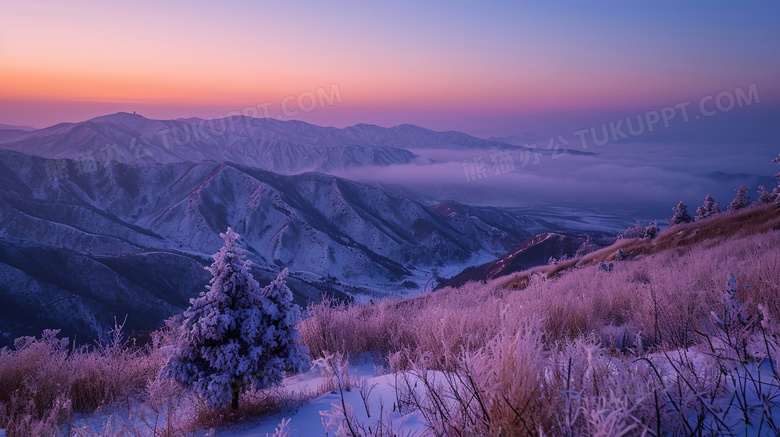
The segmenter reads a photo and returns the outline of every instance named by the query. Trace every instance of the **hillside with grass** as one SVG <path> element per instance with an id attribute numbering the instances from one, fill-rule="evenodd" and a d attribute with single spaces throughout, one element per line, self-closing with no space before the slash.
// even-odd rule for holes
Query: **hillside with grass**
<path id="1" fill-rule="evenodd" d="M 468 283 L 401 300 L 387 299 L 363 305 L 340 303 L 326 299 L 307 308 L 298 329 L 313 361 L 309 371 L 287 378 L 277 387 L 242 391 L 240 409 L 216 408 L 160 372 L 186 337 L 180 316 L 169 320 L 144 346 L 124 336 L 118 326 L 110 344 L 76 347 L 53 331 L 16 340 L 14 348 L 0 351 L 0 426 L 10 436 L 43 435 L 201 435 L 205 430 L 232 435 L 306 435 L 317 428 L 319 435 L 767 435 L 780 432 L 780 381 L 778 374 L 780 323 L 780 203 L 745 208 L 670 227 L 651 238 L 626 238 L 586 255 L 489 280 Z"/>
<path id="2" fill-rule="evenodd" d="M 313 357 L 337 353 L 379 352 L 388 360 L 391 372 L 403 374 L 415 387 L 424 387 L 422 395 L 413 395 L 406 386 L 404 408 L 422 412 L 434 435 L 776 435 L 780 418 L 780 391 L 777 365 L 780 306 L 780 204 L 753 207 L 671 227 L 652 239 L 625 239 L 585 256 L 503 277 L 486 283 L 475 282 L 407 300 L 360 307 L 334 306 L 324 303 L 311 309 L 301 328 Z"/>

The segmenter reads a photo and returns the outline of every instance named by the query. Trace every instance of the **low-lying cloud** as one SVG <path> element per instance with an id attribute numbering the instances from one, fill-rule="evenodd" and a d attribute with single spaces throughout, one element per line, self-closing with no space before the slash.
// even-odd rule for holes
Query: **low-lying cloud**
<path id="1" fill-rule="evenodd" d="M 364 167 L 338 172 L 338 176 L 360 181 L 403 186 L 413 189 L 431 198 L 442 200 L 449 199 L 475 204 L 507 206 L 553 205 L 576 208 L 585 205 L 618 215 L 624 210 L 626 215 L 641 213 L 644 218 L 663 218 L 670 215 L 671 207 L 681 200 L 688 203 L 692 213 L 707 193 L 711 194 L 723 204 L 728 204 L 739 184 L 749 184 L 754 193 L 759 181 L 771 181 L 776 170 L 770 159 L 777 154 L 776 147 L 767 144 L 719 145 L 653 144 L 614 144 L 595 150 L 596 156 L 564 156 L 554 160 L 548 153 L 541 157 L 536 165 L 531 159 L 524 168 L 520 153 L 515 151 L 514 171 L 497 175 L 489 157 L 495 150 L 454 151 L 450 150 L 414 151 L 419 155 L 432 160 L 432 164 L 414 164 L 383 167 Z M 482 156 L 488 176 L 478 180 L 467 181 L 463 161 Z"/>

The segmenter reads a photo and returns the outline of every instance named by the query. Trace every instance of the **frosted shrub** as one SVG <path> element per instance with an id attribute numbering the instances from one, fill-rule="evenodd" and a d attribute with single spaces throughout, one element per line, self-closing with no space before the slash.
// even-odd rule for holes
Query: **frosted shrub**
<path id="1" fill-rule="evenodd" d="M 646 228 L 645 229 L 645 234 L 643 238 L 652 239 L 654 239 L 660 232 L 657 221 L 653 220 L 655 221 L 650 222 Z"/>
<path id="2" fill-rule="evenodd" d="M 526 319 L 519 328 L 504 327 L 491 341 L 477 351 L 460 353 L 452 370 L 445 372 L 432 372 L 427 368 L 428 358 L 421 355 L 410 371 L 400 377 L 396 389 L 404 412 L 411 408 L 420 411 L 429 423 L 431 434 L 438 436 L 463 435 L 498 436 L 547 435 L 644 435 L 659 419 L 669 422 L 669 413 L 663 399 L 666 395 L 649 363 L 639 360 L 614 358 L 590 339 L 580 339 L 557 345 L 545 343 L 541 325 L 532 319 Z M 656 405 L 653 393 L 657 394 L 660 404 Z"/>
<path id="3" fill-rule="evenodd" d="M 695 219 L 696 221 L 704 219 L 715 215 L 721 212 L 720 204 L 714 201 L 714 200 L 708 193 L 702 205 L 698 207 L 696 211 L 697 215 Z"/>
<path id="4" fill-rule="evenodd" d="M 332 410 L 320 411 L 322 425 L 328 436 L 331 432 L 336 437 L 355 437 L 364 434 L 358 434 L 357 427 L 358 420 L 355 416 L 353 408 L 350 404 L 341 404 L 331 403 Z"/>
<path id="5" fill-rule="evenodd" d="M 284 370 L 300 370 L 308 360 L 307 351 L 296 343 L 299 338 L 295 325 L 301 316 L 293 303 L 290 290 L 284 283 L 286 270 L 273 282 L 262 291 L 250 271 L 251 265 L 237 241 L 239 236 L 229 228 L 222 236 L 226 244 L 213 256 L 214 262 L 208 269 L 213 276 L 206 291 L 190 301 L 190 307 L 184 313 L 185 342 L 175 350 L 164 370 L 164 374 L 193 389 L 207 401 L 212 408 L 221 407 L 230 401 L 233 409 L 238 409 L 239 394 L 243 390 L 251 388 L 258 390 L 281 383 Z"/>
<path id="6" fill-rule="evenodd" d="M 638 219 L 634 227 L 629 227 L 618 236 L 618 240 L 633 239 L 633 238 L 644 239 L 654 239 L 660 231 L 656 221 L 652 221 L 646 227 Z"/>
<path id="7" fill-rule="evenodd" d="M 351 381 L 349 371 L 349 360 L 346 354 L 341 354 L 335 355 L 326 352 L 324 357 L 312 360 L 312 369 L 317 371 L 325 378 L 319 391 L 326 392 L 338 389 L 344 389 L 347 391 L 351 391 Z"/>
<path id="8" fill-rule="evenodd" d="M 111 342 L 93 347 L 84 346 L 70 349 L 68 338 L 57 338 L 58 330 L 45 330 L 40 338 L 24 337 L 16 339 L 14 350 L 4 349 L 0 352 L 0 429 L 6 429 L 9 436 L 52 435 L 58 429 L 65 427 L 73 412 L 88 413 L 102 406 L 108 406 L 131 398 L 143 391 L 147 383 L 160 369 L 162 362 L 157 354 L 146 348 L 138 348 L 125 340 L 121 325 L 117 325 L 110 333 Z"/>
<path id="9" fill-rule="evenodd" d="M 594 243 L 590 235 L 586 235 L 586 239 L 585 240 L 575 253 L 574 258 L 580 258 L 599 249 L 598 245 Z"/>
<path id="10" fill-rule="evenodd" d="M 735 197 L 729 205 L 728 210 L 731 211 L 735 211 L 746 208 L 751 205 L 751 200 L 749 195 L 747 186 L 741 185 L 738 189 Z"/>
<path id="11" fill-rule="evenodd" d="M 274 434 L 269 437 L 291 437 L 293 432 L 297 429 L 290 427 L 290 423 L 291 419 L 282 418 L 282 419 L 275 429 Z"/>
<path id="12" fill-rule="evenodd" d="M 687 206 L 681 200 L 677 206 L 673 208 L 673 215 L 671 219 L 669 219 L 669 225 L 672 226 L 679 224 L 685 223 L 689 223 L 693 220 L 687 210 Z"/>
<path id="13" fill-rule="evenodd" d="M 743 304 L 737 297 L 738 285 L 735 275 L 728 273 L 726 287 L 723 296 L 723 310 L 717 314 L 714 310 L 711 314 L 719 330 L 715 335 L 717 343 L 710 342 L 718 353 L 742 361 L 751 359 L 754 355 L 764 353 L 771 355 L 767 349 L 771 341 L 773 330 L 772 318 L 764 304 L 757 305 L 757 313 L 751 314 L 745 311 Z M 756 338 L 758 332 L 763 329 L 763 338 Z M 768 331 L 769 337 L 765 336 Z"/>
<path id="14" fill-rule="evenodd" d="M 446 367 L 449 358 L 466 346 L 472 349 L 482 346 L 497 333 L 498 327 L 495 322 L 500 317 L 505 305 L 500 296 L 485 295 L 482 284 L 471 283 L 451 292 L 443 290 L 432 294 L 400 302 L 385 300 L 375 305 L 351 305 L 320 303 L 310 306 L 307 311 L 308 316 L 300 325 L 303 340 L 315 357 L 322 357 L 326 352 L 339 353 L 348 352 L 357 354 L 370 351 L 389 355 L 394 352 L 400 352 L 395 363 L 404 369 L 420 352 L 427 352 L 438 358 L 437 368 Z M 472 314 L 473 308 L 481 308 L 470 317 L 461 317 L 465 313 Z"/>
<path id="15" fill-rule="evenodd" d="M 403 412 L 409 407 L 421 411 L 435 436 L 462 435 L 519 435 L 532 434 L 553 417 L 551 413 L 558 403 L 556 390 L 551 390 L 544 375 L 547 358 L 541 339 L 541 331 L 537 322 L 526 322 L 518 330 L 505 328 L 483 348 L 471 353 L 463 352 L 454 357 L 451 370 L 444 372 L 433 372 L 429 370 L 430 357 L 426 354 L 420 355 L 412 366 L 412 371 L 404 374 L 396 385 L 397 395 Z"/>
<path id="16" fill-rule="evenodd" d="M 403 317 L 403 312 L 397 307 L 397 303 L 390 300 L 384 300 L 380 303 L 358 306 L 335 302 L 326 297 L 321 301 L 307 307 L 307 317 L 297 326 L 303 338 L 303 342 L 309 349 L 313 357 L 324 357 L 328 352 L 337 353 L 349 352 L 358 354 L 369 351 L 386 352 L 397 349 L 397 345 L 407 343 L 409 333 L 413 328 Z"/>
<path id="17" fill-rule="evenodd" d="M 644 225 L 637 219 L 635 226 L 628 228 L 619 235 L 618 239 L 644 238 L 646 234 L 646 229 Z"/>
<path id="18" fill-rule="evenodd" d="M 230 406 L 214 409 L 205 401 L 198 398 L 188 421 L 182 428 L 182 434 L 187 436 L 194 435 L 198 430 L 211 429 L 215 430 L 231 426 L 237 423 L 252 421 L 259 416 L 266 417 L 284 412 L 295 411 L 314 395 L 319 393 L 305 391 L 288 391 L 281 387 L 276 387 L 269 389 L 260 390 L 248 389 L 243 392 L 239 408 L 235 411 Z"/>
<path id="19" fill-rule="evenodd" d="M 14 343 L 14 350 L 3 349 L 0 353 L 0 406 L 0 428 L 6 428 L 10 437 L 32 435 L 53 434 L 59 424 L 71 415 L 71 407 L 68 392 L 68 339 L 57 339 L 58 330 L 46 330 L 40 339 L 29 337 L 17 338 Z"/>
<path id="20" fill-rule="evenodd" d="M 736 294 L 738 287 L 736 278 L 732 273 L 728 273 L 727 278 L 724 296 L 724 313 L 722 319 L 713 313 L 713 316 L 722 327 L 741 326 L 745 326 L 747 317 L 741 310 L 741 304 L 737 298 Z"/>
<path id="21" fill-rule="evenodd" d="M 550 374 L 557 380 L 562 403 L 556 411 L 555 435 L 646 435 L 647 431 L 658 426 L 658 419 L 664 420 L 666 414 L 664 406 L 655 409 L 653 392 L 664 398 L 664 390 L 655 378 L 652 367 L 647 361 L 611 356 L 591 338 L 582 338 L 567 343 L 553 354 Z"/>
<path id="22" fill-rule="evenodd" d="M 483 349 L 473 354 L 467 354 L 464 358 L 463 379 L 469 383 L 464 384 L 463 390 L 467 396 L 478 396 L 481 400 L 481 405 L 472 402 L 473 411 L 467 413 L 475 417 L 482 417 L 489 422 L 489 428 L 495 431 L 502 430 L 521 429 L 525 432 L 531 433 L 544 423 L 557 403 L 557 391 L 553 389 L 545 379 L 543 370 L 546 364 L 546 355 L 541 338 L 542 332 L 536 322 L 530 322 L 514 334 L 503 331 Z"/>
<path id="23" fill-rule="evenodd" d="M 764 199 L 776 203 L 780 203 L 780 172 L 776 173 L 776 177 L 778 184 L 772 191 L 768 196 L 768 199 Z M 780 163 L 780 156 L 777 158 L 773 159 L 773 162 Z"/>
<path id="24" fill-rule="evenodd" d="M 759 198 L 756 200 L 761 203 L 768 204 L 778 201 L 778 192 L 780 192 L 777 188 L 773 191 L 769 191 L 764 185 L 760 185 L 758 189 Z"/>

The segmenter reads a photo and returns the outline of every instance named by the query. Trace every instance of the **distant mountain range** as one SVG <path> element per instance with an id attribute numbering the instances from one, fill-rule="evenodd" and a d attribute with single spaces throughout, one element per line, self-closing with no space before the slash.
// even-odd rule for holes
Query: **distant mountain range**
<path id="1" fill-rule="evenodd" d="M 343 297 L 350 292 L 384 295 L 408 288 L 422 288 L 434 269 L 451 269 L 500 256 L 536 231 L 549 227 L 547 222 L 494 208 L 465 207 L 467 213 L 432 208 L 381 189 L 327 175 L 312 173 L 288 176 L 231 163 L 208 161 L 197 163 L 143 164 L 108 163 L 89 172 L 79 171 L 80 162 L 63 160 L 59 178 L 52 178 L 52 160 L 9 151 L 0 151 L 0 294 L 3 300 L 0 319 L 6 342 L 18 335 L 32 335 L 44 328 L 58 327 L 88 342 L 107 330 L 115 317 L 127 315 L 130 329 L 150 329 L 187 306 L 187 299 L 204 289 L 209 277 L 203 268 L 222 244 L 218 234 L 231 226 L 241 235 L 261 281 L 269 281 L 283 266 L 291 270 L 290 284 L 301 303 L 328 293 Z"/>
<path id="2" fill-rule="evenodd" d="M 144 163 L 168 163 L 212 161 L 235 163 L 285 174 L 292 174 L 308 171 L 326 172 L 368 165 L 383 166 L 416 162 L 423 163 L 430 162 L 410 151 L 417 149 L 444 149 L 457 150 L 480 149 L 506 149 L 521 150 L 525 148 L 501 142 L 481 139 L 457 132 L 438 132 L 411 125 L 404 125 L 388 128 L 367 124 L 360 124 L 342 129 L 318 126 L 298 121 L 283 121 L 236 116 L 231 118 L 205 119 L 151 120 L 135 114 L 117 113 L 77 123 L 64 123 L 42 129 L 29 131 L 17 129 L 0 130 L 0 148 L 49 158 L 96 159 L 102 162 L 115 161 L 131 164 Z"/>
<path id="3" fill-rule="evenodd" d="M 0 130 L 11 130 L 30 131 L 35 130 L 35 128 L 28 126 L 21 126 L 4 124 L 0 123 Z"/>
<path id="4" fill-rule="evenodd" d="M 364 184 L 321 173 L 359 167 L 432 162 L 415 154 L 414 150 L 526 150 L 522 147 L 454 132 L 437 132 L 411 125 L 388 128 L 365 124 L 339 129 L 300 122 L 250 118 L 151 120 L 135 114 L 118 113 L 79 123 L 65 123 L 38 130 L 0 125 L 0 299 L 0 346 L 20 335 L 34 335 L 47 328 L 62 328 L 67 335 L 90 341 L 106 332 L 116 318 L 128 314 L 127 328 L 136 330 L 155 329 L 164 318 L 180 313 L 205 286 L 209 276 L 203 268 L 222 244 L 219 234 L 231 226 L 241 235 L 260 282 L 269 282 L 284 267 L 291 271 L 289 283 L 299 303 L 320 299 L 323 293 L 342 298 L 399 294 L 425 289 L 436 276 L 456 274 L 465 267 L 501 257 L 538 232 L 561 231 L 560 220 L 571 220 L 566 215 L 530 208 L 510 210 L 437 201 L 416 194 L 412 186 Z"/>

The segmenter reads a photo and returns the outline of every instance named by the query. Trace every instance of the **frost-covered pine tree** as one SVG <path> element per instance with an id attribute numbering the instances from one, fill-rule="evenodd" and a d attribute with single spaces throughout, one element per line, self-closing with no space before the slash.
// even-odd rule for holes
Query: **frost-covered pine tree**
<path id="1" fill-rule="evenodd" d="M 283 274 L 263 291 L 251 273 L 251 263 L 238 243 L 239 235 L 229 228 L 227 232 L 219 235 L 225 240 L 224 246 L 213 256 L 214 262 L 206 269 L 213 275 L 206 291 L 190 301 L 190 306 L 184 313 L 184 342 L 174 352 L 163 370 L 164 374 L 187 386 L 191 387 L 215 409 L 229 403 L 237 410 L 240 391 L 251 388 L 260 389 L 280 383 L 284 369 L 300 369 L 306 359 L 306 351 L 296 344 L 299 334 L 295 331 L 294 324 L 300 316 L 296 306 L 291 303 L 291 295 L 284 282 Z"/>
<path id="2" fill-rule="evenodd" d="M 645 229 L 645 234 L 643 238 L 649 239 L 653 239 L 660 233 L 660 229 L 658 226 L 657 221 L 653 220 L 655 221 L 650 222 L 646 228 Z"/>
<path id="3" fill-rule="evenodd" d="M 698 216 L 694 220 L 700 220 L 717 214 L 721 212 L 720 204 L 714 201 L 714 199 L 708 194 L 707 194 L 703 203 L 696 211 Z"/>
<path id="4" fill-rule="evenodd" d="M 736 211 L 747 207 L 751 204 L 751 200 L 749 195 L 747 186 L 741 185 L 737 191 L 737 193 L 735 197 L 730 204 L 728 208 L 729 211 Z"/>
<path id="5" fill-rule="evenodd" d="M 780 163 L 780 155 L 779 153 L 778 157 L 773 159 L 773 162 L 776 163 Z M 779 185 L 780 183 L 780 172 L 778 172 L 776 176 L 778 180 Z"/>
<path id="6" fill-rule="evenodd" d="M 776 177 L 778 184 L 771 192 L 768 198 L 772 200 L 771 201 L 776 203 L 780 203 L 780 172 L 776 173 Z M 774 159 L 773 160 L 774 163 L 780 163 L 780 155 L 778 155 L 778 157 Z"/>
<path id="7" fill-rule="evenodd" d="M 265 288 L 263 293 L 270 303 L 267 313 L 270 331 L 273 335 L 275 345 L 271 352 L 274 360 L 280 360 L 279 364 L 282 369 L 290 371 L 301 371 L 310 360 L 308 350 L 299 343 L 301 336 L 295 326 L 301 321 L 300 309 L 293 301 L 292 293 L 285 282 L 288 272 L 286 267 L 274 281 Z"/>
<path id="8" fill-rule="evenodd" d="M 670 226 L 672 226 L 683 223 L 689 223 L 692 221 L 692 217 L 690 215 L 687 210 L 687 205 L 684 204 L 683 201 L 680 201 L 677 206 L 673 208 L 673 215 L 669 222 Z"/>
<path id="9" fill-rule="evenodd" d="M 764 185 L 760 185 L 758 189 L 758 193 L 759 195 L 757 201 L 760 203 L 768 204 L 778 201 L 777 194 L 778 189 L 777 188 L 773 191 L 769 191 Z"/>

